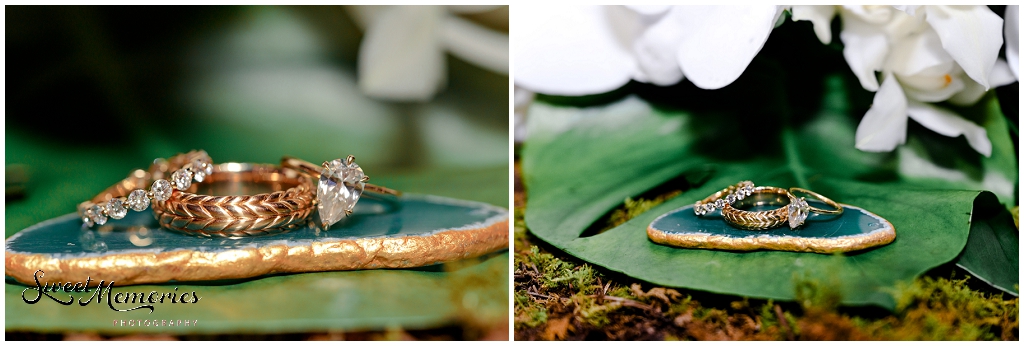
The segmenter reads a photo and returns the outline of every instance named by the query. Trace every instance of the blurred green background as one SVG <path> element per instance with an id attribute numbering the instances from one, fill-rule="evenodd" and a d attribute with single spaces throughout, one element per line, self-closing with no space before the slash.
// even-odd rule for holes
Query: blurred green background
<path id="1" fill-rule="evenodd" d="M 295 156 L 316 163 L 353 154 L 372 182 L 410 192 L 435 194 L 508 206 L 508 78 L 448 56 L 447 88 L 428 103 L 397 103 L 378 101 L 362 95 L 357 87 L 356 62 L 362 33 L 342 7 L 185 7 L 135 6 L 73 7 L 7 7 L 6 16 L 8 62 L 5 145 L 8 187 L 26 173 L 23 196 L 7 196 L 6 236 L 45 219 L 75 211 L 75 205 L 125 177 L 131 169 L 147 167 L 151 160 L 194 149 L 206 149 L 216 162 L 278 162 L 283 155 Z"/>
<path id="2" fill-rule="evenodd" d="M 36 223 L 75 211 L 75 206 L 126 176 L 131 169 L 147 167 L 153 159 L 204 148 L 216 162 L 277 162 L 286 154 L 316 163 L 353 154 L 373 183 L 409 192 L 480 201 L 508 208 L 509 194 L 509 76 L 495 73 L 446 54 L 446 86 L 429 102 L 384 102 L 362 95 L 357 82 L 357 58 L 363 32 L 346 9 L 339 6 L 265 7 L 235 6 L 7 6 L 6 11 L 7 77 L 5 146 L 6 182 L 5 237 Z M 498 32 L 508 32 L 507 6 L 485 12 L 458 16 Z M 8 283 L 7 316 L 10 325 L 13 304 L 22 303 Z M 507 275 L 489 286 L 507 290 Z M 58 323 L 46 329 L 60 330 Z"/>

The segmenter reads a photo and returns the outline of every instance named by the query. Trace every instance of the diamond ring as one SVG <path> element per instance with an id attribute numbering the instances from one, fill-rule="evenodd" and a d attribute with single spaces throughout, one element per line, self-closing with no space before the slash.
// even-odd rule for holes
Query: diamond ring
<path id="1" fill-rule="evenodd" d="M 699 216 L 703 216 L 716 210 L 721 210 L 727 205 L 743 199 L 751 195 L 754 189 L 754 184 L 750 181 L 743 181 L 730 186 L 711 195 L 706 198 L 696 202 L 693 209 L 695 214 Z"/>
<path id="2" fill-rule="evenodd" d="M 212 161 L 207 153 L 202 150 L 194 150 L 187 153 L 177 155 L 168 160 L 158 159 L 154 161 L 154 166 L 165 165 L 169 162 L 177 163 L 178 169 L 172 173 L 169 180 L 154 176 L 149 172 L 140 169 L 132 171 L 129 176 L 113 186 L 105 190 L 92 199 L 81 203 L 77 207 L 78 213 L 86 227 L 105 224 L 110 219 L 123 219 L 127 214 L 128 209 L 136 211 L 145 211 L 154 200 L 159 202 L 167 200 L 175 190 L 182 191 L 190 189 L 193 181 L 201 182 L 212 173 Z M 148 192 L 143 188 L 152 181 Z"/>
<path id="3" fill-rule="evenodd" d="M 788 206 L 799 201 L 787 190 L 781 188 L 766 186 L 753 187 L 751 195 L 743 200 L 727 204 L 722 209 L 722 216 L 725 222 L 737 228 L 748 230 L 763 230 L 778 227 L 789 221 Z M 739 208 L 771 206 L 781 206 L 781 207 L 769 210 L 755 211 L 743 210 Z"/>
<path id="4" fill-rule="evenodd" d="M 803 225 L 811 212 L 822 214 L 842 214 L 842 206 L 828 198 L 814 192 L 800 188 L 792 188 L 788 190 L 776 187 L 762 186 L 753 188 L 752 194 L 746 199 L 726 204 L 722 210 L 723 219 L 729 224 L 741 229 L 752 230 L 764 230 L 780 226 L 787 223 L 791 229 L 797 229 Z M 827 210 L 811 207 L 803 197 L 798 198 L 792 192 L 794 191 L 811 195 L 837 210 Z M 782 206 L 776 209 L 761 211 L 749 211 L 740 209 L 751 207 L 774 206 Z"/>
<path id="5" fill-rule="evenodd" d="M 169 199 L 153 202 L 154 213 L 162 227 L 204 237 L 238 237 L 269 234 L 292 229 L 303 225 L 313 209 L 312 181 L 309 177 L 291 169 L 268 164 L 232 163 L 222 163 L 214 166 L 212 172 L 202 184 L 206 195 L 185 191 L 174 193 Z M 269 185 L 272 192 L 251 194 L 256 185 Z"/>
<path id="6" fill-rule="evenodd" d="M 282 158 L 280 166 L 295 169 L 317 180 L 316 202 L 320 225 L 324 230 L 342 219 L 353 213 L 354 208 L 364 192 L 370 192 L 378 195 L 395 197 L 402 195 L 399 191 L 367 183 L 369 177 L 365 175 L 361 167 L 355 163 L 355 157 L 350 155 L 343 159 L 337 159 L 324 162 L 319 166 L 303 160 L 286 156 Z"/>

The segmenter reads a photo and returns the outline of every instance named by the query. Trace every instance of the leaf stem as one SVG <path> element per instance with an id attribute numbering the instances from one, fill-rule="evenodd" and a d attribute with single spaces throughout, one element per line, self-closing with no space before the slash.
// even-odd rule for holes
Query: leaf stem
<path id="1" fill-rule="evenodd" d="M 795 135 L 793 131 L 791 123 L 787 119 L 782 131 L 783 147 L 784 145 L 787 164 L 793 173 L 793 174 L 798 186 L 806 188 L 810 188 L 807 181 L 804 167 L 800 161 Z"/>

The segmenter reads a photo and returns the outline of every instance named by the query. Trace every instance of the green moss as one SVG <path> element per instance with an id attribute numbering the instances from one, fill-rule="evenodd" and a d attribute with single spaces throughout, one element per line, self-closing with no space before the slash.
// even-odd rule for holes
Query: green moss
<path id="1" fill-rule="evenodd" d="M 661 204 L 668 200 L 677 196 L 683 192 L 678 190 L 666 193 L 649 200 L 642 198 L 635 200 L 629 197 L 626 198 L 622 207 L 613 211 L 608 220 L 606 229 L 610 229 L 618 226 L 640 215 L 656 206 Z"/>
<path id="2" fill-rule="evenodd" d="M 998 340 L 1019 339 L 1019 298 L 1005 300 L 1002 294 L 992 295 L 970 289 L 967 284 L 969 278 L 956 279 L 936 278 L 925 276 L 915 280 L 913 284 L 902 287 L 897 298 L 897 309 L 894 316 L 875 321 L 861 320 L 857 323 L 871 335 L 881 339 L 906 340 Z"/>
<path id="3" fill-rule="evenodd" d="M 614 302 L 606 300 L 602 303 L 598 303 L 596 298 L 588 296 L 579 296 L 577 300 L 579 308 L 579 313 L 585 322 L 596 328 L 600 328 L 610 324 L 609 314 L 619 310 L 622 306 L 618 302 Z"/>
<path id="4" fill-rule="evenodd" d="M 632 282 L 611 281 L 592 266 L 561 259 L 531 243 L 522 215 L 522 208 L 516 208 L 514 226 L 516 275 L 515 308 L 516 339 L 547 339 L 556 334 L 570 338 L 600 335 L 625 339 L 651 336 L 639 329 L 650 330 L 666 339 L 714 339 L 725 335 L 729 338 L 748 340 L 785 340 L 789 338 L 817 340 L 1018 340 L 1019 298 L 1005 299 L 1001 294 L 991 295 L 969 289 L 966 278 L 952 279 L 923 276 L 890 292 L 898 304 L 893 314 L 880 317 L 866 317 L 839 312 L 840 293 L 827 275 L 795 275 L 793 283 L 799 309 L 779 309 L 773 300 L 752 303 L 747 299 L 732 302 L 731 309 L 709 308 L 685 293 L 661 287 L 653 287 L 644 292 Z M 621 224 L 678 194 L 674 192 L 651 199 L 627 199 L 622 207 L 610 214 L 608 228 Z M 736 300 L 733 296 L 711 295 L 704 299 Z M 646 308 L 623 304 L 624 299 L 651 306 Z M 757 327 L 743 326 L 748 319 Z M 548 328 L 557 328 L 561 334 L 549 332 Z M 668 297 L 667 304 L 658 294 Z M 568 316 L 571 328 L 564 323 Z M 779 311 L 785 322 L 779 321 Z"/>
<path id="5" fill-rule="evenodd" d="M 514 208 L 514 222 L 513 226 L 514 244 L 514 249 L 524 249 L 528 248 L 528 240 L 527 229 L 525 223 L 523 214 L 524 212 L 523 208 Z"/>
<path id="6" fill-rule="evenodd" d="M 1019 228 L 1019 206 L 1016 206 L 1010 210 L 1014 220 L 1016 226 Z"/>
<path id="7" fill-rule="evenodd" d="M 531 327 L 536 327 L 547 323 L 547 310 L 545 306 L 536 302 L 527 294 L 520 292 L 514 293 L 515 307 L 515 323 L 517 328 L 522 326 Z"/>
<path id="8" fill-rule="evenodd" d="M 824 311 L 833 311 L 838 307 L 842 297 L 836 286 L 832 284 L 824 283 L 821 280 L 809 279 L 795 274 L 794 279 L 794 288 L 796 301 L 800 303 L 805 310 L 812 309 L 816 309 Z"/>

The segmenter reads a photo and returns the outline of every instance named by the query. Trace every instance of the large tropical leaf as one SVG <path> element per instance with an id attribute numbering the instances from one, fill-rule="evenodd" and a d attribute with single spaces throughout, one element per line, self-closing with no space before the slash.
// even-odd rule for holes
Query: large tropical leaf
<path id="1" fill-rule="evenodd" d="M 853 149 L 854 128 L 863 110 L 846 91 L 847 80 L 840 76 L 826 79 L 819 103 L 795 103 L 770 81 L 778 76 L 770 72 L 745 78 L 715 94 L 676 87 L 670 101 L 637 86 L 636 94 L 606 105 L 568 106 L 539 101 L 529 110 L 528 140 L 522 151 L 522 169 L 528 196 L 525 220 L 532 233 L 582 260 L 655 284 L 746 296 L 779 299 L 795 299 L 794 280 L 816 280 L 840 292 L 846 304 L 893 307 L 892 289 L 931 268 L 956 259 L 967 243 L 974 208 L 1001 209 L 992 193 L 980 192 L 982 184 L 971 177 L 998 176 L 1015 183 L 1016 169 L 1003 117 L 985 100 L 983 120 L 995 145 L 992 158 L 975 157 L 947 170 L 970 169 L 980 172 L 957 182 L 901 174 L 904 153 L 865 153 Z M 727 185 L 748 179 L 760 185 L 806 187 L 844 203 L 860 206 L 889 220 L 896 227 L 897 239 L 891 244 L 877 249 L 839 255 L 765 251 L 737 252 L 672 248 L 649 242 L 644 229 L 655 217 L 699 199 Z M 587 230 L 628 197 L 636 196 L 668 182 L 675 185 L 660 188 L 692 189 L 622 225 L 592 236 Z M 1002 237 L 1017 237 L 1001 226 L 991 228 Z M 912 129 L 911 140 L 919 140 L 921 129 Z M 964 139 L 947 139 L 955 147 Z M 1004 274 L 1007 268 L 989 268 Z"/>

